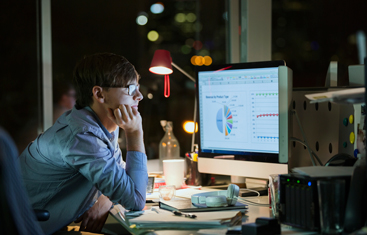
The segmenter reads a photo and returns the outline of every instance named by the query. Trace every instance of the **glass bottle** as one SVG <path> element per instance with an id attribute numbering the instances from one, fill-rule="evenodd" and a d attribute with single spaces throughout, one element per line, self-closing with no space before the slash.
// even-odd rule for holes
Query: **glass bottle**
<path id="1" fill-rule="evenodd" d="M 161 124 L 164 130 L 165 130 L 165 134 L 161 141 L 160 140 L 159 151 L 159 167 L 162 172 L 163 170 L 163 160 L 170 159 L 178 159 L 180 156 L 180 146 L 178 141 L 174 135 L 173 132 L 173 125 L 171 121 L 161 120 Z"/>

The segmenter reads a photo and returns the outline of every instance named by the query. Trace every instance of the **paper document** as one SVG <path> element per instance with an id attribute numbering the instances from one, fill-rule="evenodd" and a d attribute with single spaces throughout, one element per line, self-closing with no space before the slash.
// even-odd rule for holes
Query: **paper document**
<path id="1" fill-rule="evenodd" d="M 354 88 L 350 89 L 345 89 L 336 91 L 332 91 L 320 93 L 317 93 L 305 95 L 305 97 L 312 101 L 309 103 L 326 102 L 343 103 L 347 104 L 351 104 L 364 103 L 364 100 L 365 88 Z"/>

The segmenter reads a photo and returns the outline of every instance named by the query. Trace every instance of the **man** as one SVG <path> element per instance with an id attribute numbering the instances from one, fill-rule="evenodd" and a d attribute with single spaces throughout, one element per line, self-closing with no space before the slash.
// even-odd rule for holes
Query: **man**
<path id="1" fill-rule="evenodd" d="M 93 232 L 100 232 L 113 202 L 118 202 L 128 210 L 142 210 L 145 204 L 147 180 L 148 181 L 145 150 L 143 140 L 142 120 L 138 108 L 138 103 L 143 97 L 139 90 L 139 76 L 132 64 L 123 57 L 118 55 L 103 53 L 86 57 L 79 62 L 74 71 L 74 84 L 77 95 L 76 105 L 61 116 L 53 126 L 37 137 L 35 141 L 29 144 L 20 157 L 20 161 L 24 182 L 34 209 L 47 209 L 50 213 L 50 220 L 40 223 L 45 233 L 50 234 L 67 225 L 78 218 L 78 222 L 82 221 L 80 229 Z M 127 154 L 126 163 L 122 161 L 121 153 L 118 143 L 119 127 L 125 131 Z"/>

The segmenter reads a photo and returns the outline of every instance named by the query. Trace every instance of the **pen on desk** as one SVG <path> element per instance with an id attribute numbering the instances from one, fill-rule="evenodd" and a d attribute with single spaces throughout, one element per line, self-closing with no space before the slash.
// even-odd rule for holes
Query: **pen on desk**
<path id="1" fill-rule="evenodd" d="M 157 212 L 155 213 L 159 214 L 159 212 L 156 208 L 152 207 L 151 210 Z"/>
<path id="2" fill-rule="evenodd" d="M 194 214 L 188 213 L 184 213 L 180 211 L 173 211 L 173 214 L 178 216 L 185 215 L 183 216 L 191 218 L 195 218 L 198 217 Z"/>
<path id="3" fill-rule="evenodd" d="M 118 214 L 123 221 L 125 221 L 123 214 L 119 211 L 118 210 Z"/>

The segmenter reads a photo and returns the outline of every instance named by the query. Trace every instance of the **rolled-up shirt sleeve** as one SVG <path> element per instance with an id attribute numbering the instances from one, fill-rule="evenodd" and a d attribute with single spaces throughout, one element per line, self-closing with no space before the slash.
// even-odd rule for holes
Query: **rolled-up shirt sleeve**
<path id="1" fill-rule="evenodd" d="M 144 208 L 146 199 L 146 190 L 148 182 L 147 165 L 147 159 L 146 154 L 136 151 L 128 151 L 127 153 L 126 164 L 126 168 L 127 176 L 128 174 L 134 183 L 135 181 L 135 194 L 134 192 L 135 198 L 135 208 L 140 208 L 137 210 L 140 210 Z"/>
<path id="2" fill-rule="evenodd" d="M 121 153 L 120 149 L 111 150 L 111 146 L 101 139 L 95 136 L 91 133 L 77 134 L 69 143 L 66 155 L 64 161 L 69 165 L 81 173 L 85 177 L 95 185 L 98 190 L 99 190 L 113 202 L 119 203 L 129 210 L 141 210 L 145 207 L 146 189 L 148 181 L 147 166 L 147 159 L 146 154 L 136 151 L 128 151 L 126 159 L 126 169 L 121 158 Z"/>

